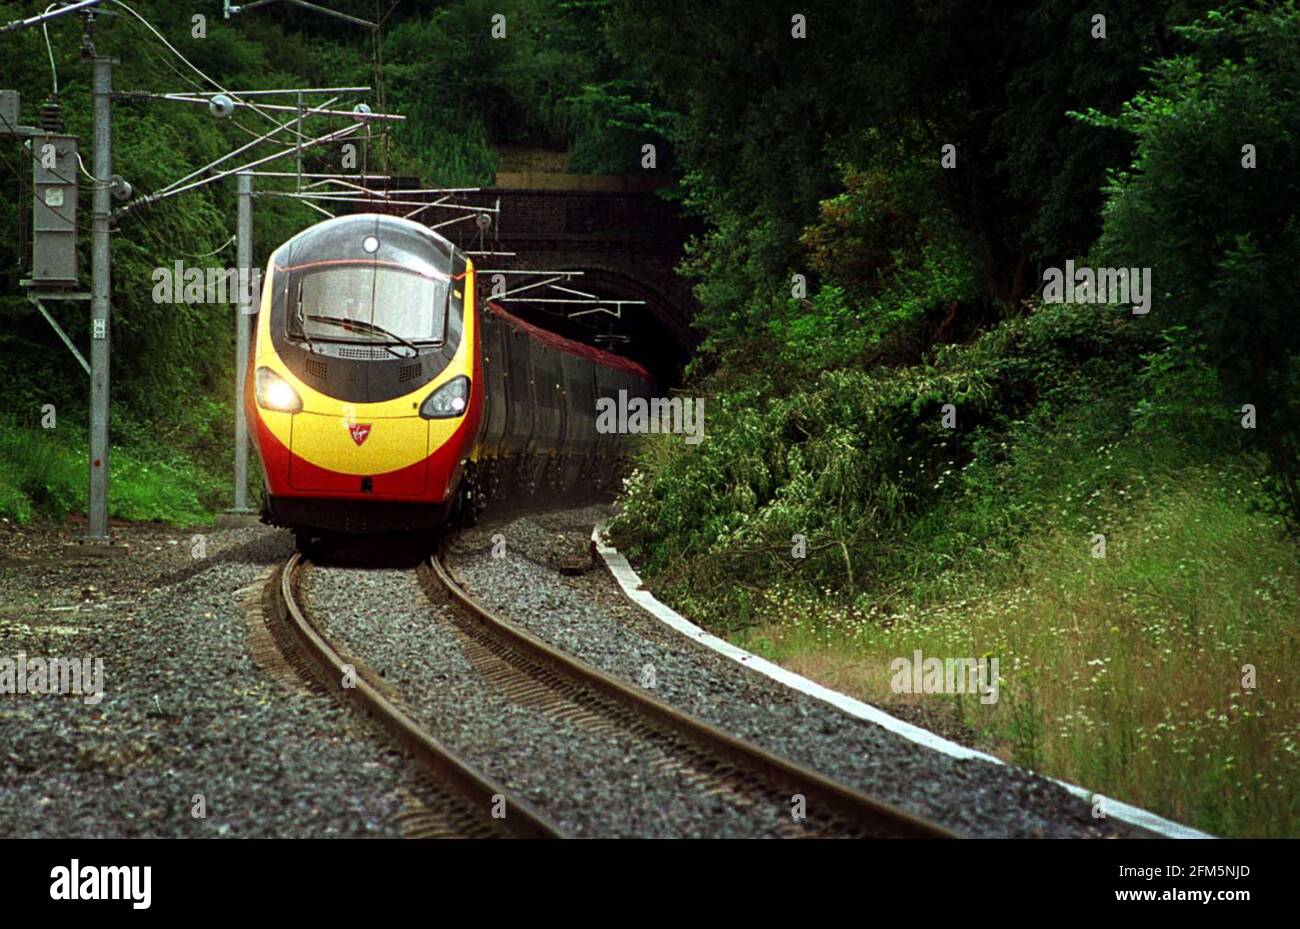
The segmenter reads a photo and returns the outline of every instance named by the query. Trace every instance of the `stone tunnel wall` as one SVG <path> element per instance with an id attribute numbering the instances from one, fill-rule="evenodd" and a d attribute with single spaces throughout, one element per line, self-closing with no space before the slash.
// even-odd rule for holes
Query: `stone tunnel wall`
<path id="1" fill-rule="evenodd" d="M 514 257 L 486 256 L 478 260 L 479 266 L 509 269 L 543 269 L 605 272 L 600 279 L 617 287 L 625 298 L 637 292 L 685 353 L 695 344 L 689 328 L 695 309 L 689 282 L 674 271 L 682 258 L 684 243 L 698 228 L 681 217 L 675 205 L 648 191 L 587 191 L 491 188 L 461 196 L 458 202 L 490 208 L 500 201 L 499 229 L 481 237 L 471 220 L 444 228 L 443 232 L 468 251 L 481 248 L 518 253 Z"/>

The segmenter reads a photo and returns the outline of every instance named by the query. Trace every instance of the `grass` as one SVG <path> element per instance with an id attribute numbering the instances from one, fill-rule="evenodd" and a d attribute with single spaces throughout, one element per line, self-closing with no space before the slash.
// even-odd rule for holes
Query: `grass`
<path id="1" fill-rule="evenodd" d="M 766 407 L 739 390 L 717 402 L 708 441 L 695 449 L 651 441 L 629 481 L 614 536 L 640 563 L 657 593 L 713 632 L 840 690 L 934 724 L 1006 759 L 1218 834 L 1232 836 L 1300 836 L 1300 687 L 1292 670 L 1300 661 L 1300 550 L 1274 512 L 1254 443 L 1197 388 L 1202 370 L 1181 361 L 1153 381 L 1103 359 L 1134 354 L 1140 345 L 1101 340 L 1074 369 L 1060 361 L 1081 354 L 1068 339 L 1100 331 L 1086 320 L 1052 312 L 1024 319 L 946 357 L 948 367 L 973 358 L 975 373 L 958 384 L 936 367 L 873 377 L 837 372 Z M 998 700 L 985 705 L 976 694 L 897 694 L 891 663 L 919 651 L 928 659 L 998 659 Z M 994 391 L 964 402 L 986 418 L 947 434 L 917 430 L 916 402 L 962 385 Z M 1165 399 L 1150 416 L 1142 403 L 1153 395 Z M 808 542 L 802 557 L 790 547 L 800 537 Z"/>
<path id="2" fill-rule="evenodd" d="M 84 435 L 73 436 L 69 425 L 50 430 L 3 423 L 0 427 L 0 516 L 24 523 L 35 518 L 60 520 L 70 513 L 85 511 L 88 491 L 87 448 Z M 109 517 L 141 521 L 154 520 L 186 525 L 210 522 L 212 510 L 228 497 L 229 480 L 183 454 L 172 450 L 138 446 L 112 446 Z"/>
<path id="3" fill-rule="evenodd" d="M 1190 469 L 1148 488 L 1140 502 L 1110 509 L 1105 558 L 1094 557 L 1091 535 L 1046 527 L 1029 535 L 1012 559 L 990 560 L 992 567 L 947 579 L 945 596 L 850 608 L 808 591 L 767 590 L 754 611 L 764 621 L 732 637 L 739 644 L 871 702 L 922 701 L 949 707 L 1004 758 L 1223 836 L 1300 836 L 1300 683 L 1293 672 L 1300 661 L 1300 574 L 1295 547 L 1275 520 L 1252 511 L 1233 477 L 1206 469 Z M 899 698 L 891 689 L 890 661 L 919 649 L 928 657 L 998 656 L 1001 681 L 999 701 L 987 706 L 970 697 L 926 695 Z"/>

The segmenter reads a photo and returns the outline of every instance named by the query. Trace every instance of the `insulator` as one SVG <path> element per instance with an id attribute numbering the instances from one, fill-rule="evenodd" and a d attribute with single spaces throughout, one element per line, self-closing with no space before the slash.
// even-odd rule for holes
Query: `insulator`
<path id="1" fill-rule="evenodd" d="M 47 133 L 63 133 L 63 118 L 61 105 L 57 96 L 50 94 L 40 107 L 39 120 L 40 127 Z"/>

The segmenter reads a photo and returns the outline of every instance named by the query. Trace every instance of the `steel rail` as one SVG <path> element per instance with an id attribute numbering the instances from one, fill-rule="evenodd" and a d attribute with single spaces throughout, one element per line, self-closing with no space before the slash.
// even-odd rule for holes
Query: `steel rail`
<path id="1" fill-rule="evenodd" d="M 522 656 L 579 685 L 590 689 L 643 719 L 655 728 L 668 730 L 710 755 L 722 758 L 776 786 L 805 796 L 808 810 L 826 811 L 863 829 L 868 835 L 904 838 L 960 838 L 957 833 L 880 800 L 738 738 L 681 711 L 577 659 L 489 610 L 470 596 L 452 576 L 439 553 L 427 561 L 434 578 L 487 634 Z"/>
<path id="2" fill-rule="evenodd" d="M 406 747 L 420 764 L 449 785 L 474 808 L 481 810 L 488 826 L 525 838 L 565 838 L 565 833 L 526 802 L 492 781 L 437 740 L 353 668 L 356 678 L 354 687 L 340 688 L 381 724 Z M 329 680 L 342 681 L 350 666 L 311 622 L 296 600 L 296 576 L 304 560 L 301 553 L 294 553 L 281 568 L 276 600 L 290 629 L 309 660 Z M 488 819 L 490 809 L 498 796 L 506 799 L 506 816 L 498 820 Z"/>

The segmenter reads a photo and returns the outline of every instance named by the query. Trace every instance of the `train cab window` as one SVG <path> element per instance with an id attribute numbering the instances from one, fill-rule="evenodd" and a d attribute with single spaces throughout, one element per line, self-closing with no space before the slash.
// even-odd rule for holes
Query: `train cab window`
<path id="1" fill-rule="evenodd" d="M 288 324 L 291 333 L 323 341 L 438 343 L 444 339 L 448 306 L 449 282 L 411 269 L 374 263 L 336 264 L 322 263 L 321 267 L 300 272 L 289 293 L 290 305 Z"/>

